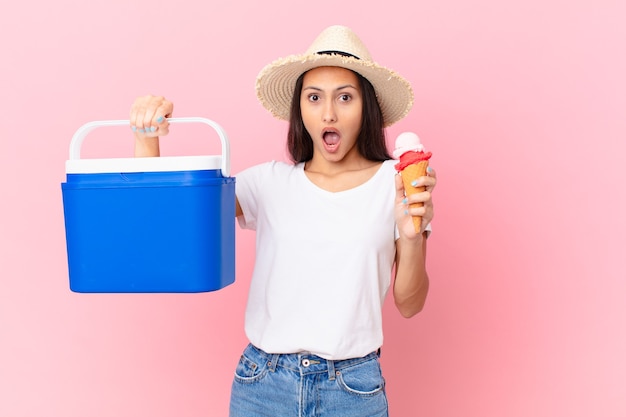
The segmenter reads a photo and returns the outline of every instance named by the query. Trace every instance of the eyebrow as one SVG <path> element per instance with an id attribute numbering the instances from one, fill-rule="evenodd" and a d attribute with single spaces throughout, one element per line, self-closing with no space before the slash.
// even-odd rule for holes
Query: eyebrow
<path id="1" fill-rule="evenodd" d="M 357 90 L 358 90 L 358 88 L 351 84 L 346 84 L 340 86 L 333 90 L 335 91 L 339 91 L 346 88 L 351 88 Z M 319 87 L 313 86 L 305 86 L 304 85 L 303 90 L 311 89 L 317 91 L 323 91 L 323 89 Z"/>

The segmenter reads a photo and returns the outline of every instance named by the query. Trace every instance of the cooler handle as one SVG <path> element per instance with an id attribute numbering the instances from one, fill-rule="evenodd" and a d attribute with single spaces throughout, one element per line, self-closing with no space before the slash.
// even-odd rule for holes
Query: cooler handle
<path id="1" fill-rule="evenodd" d="M 220 138 L 222 151 L 221 168 L 222 175 L 225 177 L 230 177 L 230 151 L 228 138 L 224 129 L 217 123 L 209 119 L 201 117 L 182 117 L 178 118 L 168 118 L 169 123 L 202 123 L 211 126 L 218 134 Z M 89 122 L 80 127 L 75 133 L 72 138 L 70 145 L 69 159 L 72 160 L 80 159 L 80 152 L 82 144 L 87 134 L 96 128 L 110 126 L 130 126 L 130 120 L 109 120 L 107 121 L 95 121 Z"/>

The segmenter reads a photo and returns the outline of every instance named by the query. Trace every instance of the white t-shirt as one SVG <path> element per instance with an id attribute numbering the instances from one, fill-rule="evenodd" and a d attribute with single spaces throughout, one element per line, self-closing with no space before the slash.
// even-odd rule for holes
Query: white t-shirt
<path id="1" fill-rule="evenodd" d="M 375 175 L 364 184 L 349 190 L 333 193 L 317 187 L 307 177 L 302 163 L 294 165 L 280 162 L 271 162 L 255 166 L 240 173 L 236 178 L 236 194 L 244 214 L 239 219 L 241 227 L 256 230 L 256 260 L 245 314 L 245 332 L 251 343 L 269 353 L 310 352 L 327 359 L 344 359 L 363 356 L 379 348 L 383 343 L 382 320 L 383 301 L 390 285 L 395 253 L 396 230 L 393 210 L 395 193 L 393 159 L 383 163 Z"/>

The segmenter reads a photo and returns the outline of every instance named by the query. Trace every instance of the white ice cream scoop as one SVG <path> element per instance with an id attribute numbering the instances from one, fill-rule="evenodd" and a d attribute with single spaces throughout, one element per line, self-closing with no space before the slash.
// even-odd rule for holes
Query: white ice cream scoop
<path id="1" fill-rule="evenodd" d="M 409 151 L 418 152 L 424 152 L 424 147 L 421 143 L 420 139 L 415 133 L 411 132 L 402 132 L 396 139 L 395 144 L 395 148 L 393 152 L 393 156 L 395 159 L 399 159 L 401 155 Z"/>

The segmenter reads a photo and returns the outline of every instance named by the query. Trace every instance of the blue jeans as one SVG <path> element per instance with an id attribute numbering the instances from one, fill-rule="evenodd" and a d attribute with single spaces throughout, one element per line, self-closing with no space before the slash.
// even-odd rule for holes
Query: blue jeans
<path id="1" fill-rule="evenodd" d="M 248 344 L 237 366 L 231 392 L 230 417 L 388 417 L 388 408 L 385 390 L 385 382 L 381 372 L 378 353 L 372 353 L 362 358 L 334 361 L 324 359 L 308 353 L 288 354 L 270 354 Z"/>

